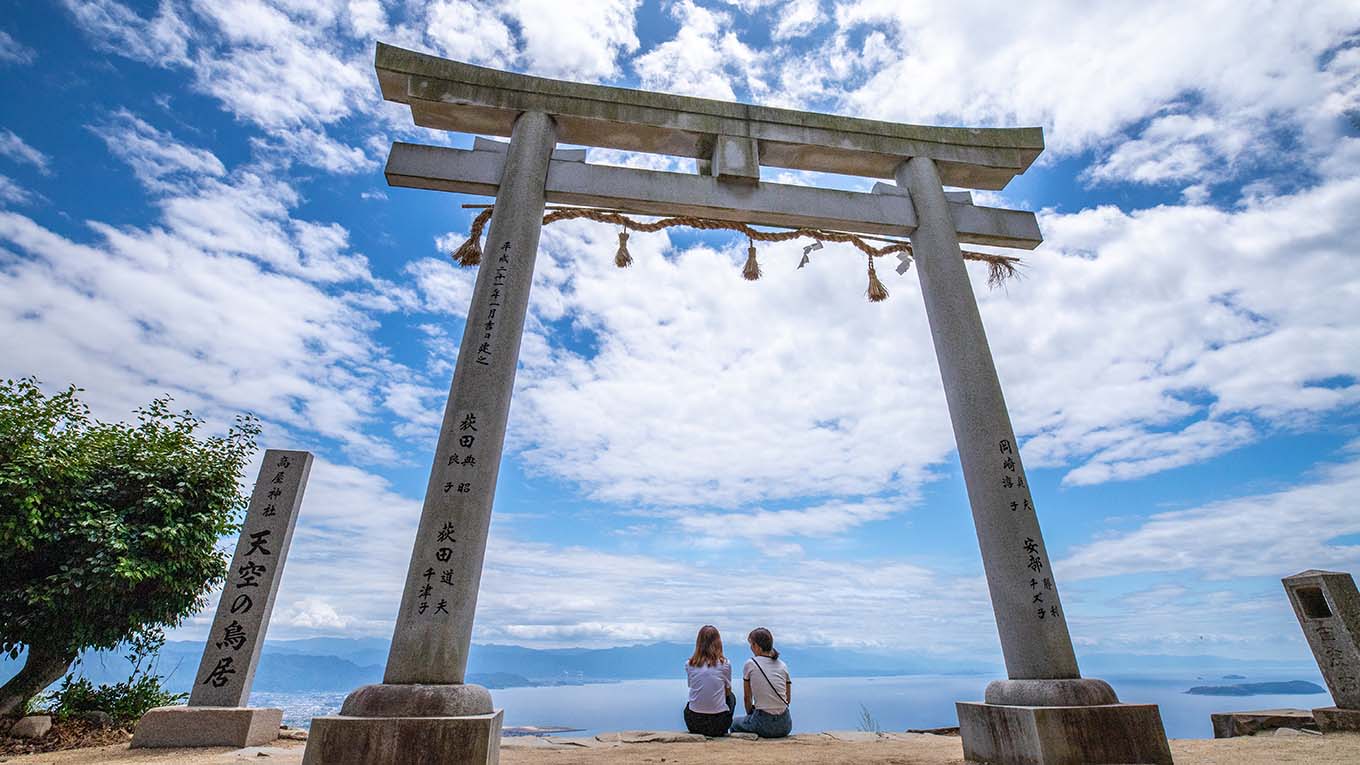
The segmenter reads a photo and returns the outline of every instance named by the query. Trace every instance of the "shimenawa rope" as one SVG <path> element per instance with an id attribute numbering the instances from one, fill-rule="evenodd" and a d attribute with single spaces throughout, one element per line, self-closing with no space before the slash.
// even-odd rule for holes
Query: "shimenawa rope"
<path id="1" fill-rule="evenodd" d="M 868 288 L 866 293 L 870 302 L 880 302 L 888 297 L 888 292 L 876 274 L 873 258 L 899 252 L 912 253 L 912 245 L 906 242 L 898 242 L 876 248 L 855 234 L 808 228 L 799 228 L 776 232 L 762 231 L 743 223 L 687 216 L 666 217 L 650 222 L 639 221 L 617 212 L 585 208 L 571 207 L 553 209 L 544 216 L 543 225 L 579 218 L 620 226 L 619 243 L 615 258 L 616 265 L 621 268 L 628 267 L 634 261 L 627 247 L 629 231 L 653 232 L 672 227 L 688 227 L 703 230 L 731 230 L 748 236 L 748 256 L 742 271 L 743 278 L 752 281 L 760 279 L 761 271 L 756 258 L 755 241 L 781 242 L 803 237 L 822 242 L 849 243 L 868 256 Z M 988 286 L 995 287 L 1017 274 L 1020 260 L 1016 257 L 964 250 L 962 254 L 963 259 L 988 263 Z M 476 216 L 470 228 L 469 237 L 451 256 L 463 266 L 479 265 L 482 255 L 479 239 L 495 208 L 487 207 Z"/>

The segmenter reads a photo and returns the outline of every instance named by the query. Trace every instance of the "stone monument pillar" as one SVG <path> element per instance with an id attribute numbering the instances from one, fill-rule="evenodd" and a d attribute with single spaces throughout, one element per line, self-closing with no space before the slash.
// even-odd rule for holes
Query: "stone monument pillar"
<path id="1" fill-rule="evenodd" d="M 495 489 L 544 209 L 544 189 L 550 158 L 556 142 L 554 121 L 544 113 L 524 112 L 515 123 L 469 311 L 382 684 L 360 687 L 346 698 L 339 716 L 314 719 L 304 761 L 308 765 L 344 763 L 390 764 L 453 763 L 492 763 L 497 762 L 502 713 L 494 710 L 488 690 L 463 683 Z"/>
<path id="2" fill-rule="evenodd" d="M 270 619 L 313 458 L 307 451 L 266 450 L 224 587 L 187 706 L 158 707 L 148 711 L 138 723 L 131 747 L 251 746 L 277 739 L 282 717 L 282 709 L 246 707 Z"/>
<path id="3" fill-rule="evenodd" d="M 916 156 L 897 169 L 897 184 L 909 192 L 917 217 L 917 229 L 910 236 L 981 552 L 1009 679 L 992 682 L 985 691 L 985 702 L 956 704 L 967 759 L 1000 763 L 1171 763 L 1169 748 L 1157 706 L 1119 704 L 1114 690 L 1104 681 L 1080 677 L 1057 586 L 976 301 L 961 254 L 955 226 L 934 160 Z"/>
<path id="4" fill-rule="evenodd" d="M 1346 731 L 1360 731 L 1360 594 L 1351 575 L 1343 572 L 1309 570 L 1283 579 L 1283 584 L 1305 636 L 1332 695 L 1335 706 L 1312 710 L 1315 721 L 1323 732 Z"/>

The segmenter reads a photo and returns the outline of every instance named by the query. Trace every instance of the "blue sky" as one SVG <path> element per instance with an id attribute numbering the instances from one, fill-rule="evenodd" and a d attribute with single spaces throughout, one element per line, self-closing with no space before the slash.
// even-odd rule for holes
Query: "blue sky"
<path id="1" fill-rule="evenodd" d="M 1137 10 L 1055 1 L 1013 17 L 1007 4 L 739 0 L 735 2 L 262 0 L 0 2 L 0 375 L 38 375 L 51 390 L 76 382 L 101 417 L 116 418 L 162 393 L 220 426 L 243 410 L 263 418 L 265 446 L 311 449 L 318 455 L 270 635 L 389 635 L 474 274 L 449 263 L 480 199 L 385 187 L 380 166 L 393 139 L 467 147 L 471 138 L 416 129 L 402 106 L 381 102 L 371 64 L 375 40 L 476 63 L 548 76 L 926 124 L 1043 125 L 1048 149 L 1033 169 L 982 203 L 1037 210 L 1047 242 L 1026 258 L 1025 278 L 994 292 L 972 273 L 1079 652 L 1213 653 L 1247 658 L 1307 656 L 1278 578 L 1311 567 L 1354 570 L 1360 560 L 1360 268 L 1360 11 L 1351 3 L 1142 3 Z M 760 282 L 739 279 L 746 242 L 718 234 L 633 235 L 633 268 L 613 268 L 614 230 L 578 221 L 544 231 L 474 638 L 538 646 L 605 645 L 688 638 L 705 622 L 737 634 L 762 622 L 784 641 L 996 658 L 995 631 L 915 274 L 886 273 L 889 301 L 864 302 L 862 261 L 848 248 L 829 246 L 799 271 L 797 244 L 763 246 Z M 674 158 L 592 150 L 589 161 L 681 171 L 694 165 Z M 871 181 L 775 171 L 770 180 L 867 188 Z M 202 616 L 175 633 L 193 639 L 207 630 Z"/>

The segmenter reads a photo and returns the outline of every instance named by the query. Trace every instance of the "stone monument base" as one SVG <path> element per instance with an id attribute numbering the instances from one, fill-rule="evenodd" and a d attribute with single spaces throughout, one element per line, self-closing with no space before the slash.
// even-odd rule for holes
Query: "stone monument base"
<path id="1" fill-rule="evenodd" d="M 1086 706 L 1056 706 L 1044 707 L 955 702 L 965 758 L 970 762 L 1000 765 L 1084 765 L 1088 763 L 1149 763 L 1171 765 L 1172 757 L 1157 706 L 1149 704 L 1117 704 Z"/>
<path id="2" fill-rule="evenodd" d="M 1311 711 L 1318 727 L 1323 733 L 1342 732 L 1360 732 L 1360 710 L 1334 707 L 1316 708 Z"/>
<path id="3" fill-rule="evenodd" d="M 1308 710 L 1287 708 L 1221 713 L 1212 713 L 1210 717 L 1215 739 L 1255 735 L 1259 733 L 1283 728 L 1308 729 L 1317 730 L 1314 714 Z"/>
<path id="4" fill-rule="evenodd" d="M 341 716 L 313 718 L 302 765 L 498 765 L 503 711 L 497 710 L 489 714 L 454 717 L 361 717 Z"/>
<path id="5" fill-rule="evenodd" d="M 153 708 L 144 714 L 137 724 L 131 744 L 132 748 L 200 747 L 219 746 L 245 747 L 263 745 L 278 738 L 282 720 L 282 709 L 264 708 L 190 706 L 176 705 Z"/>

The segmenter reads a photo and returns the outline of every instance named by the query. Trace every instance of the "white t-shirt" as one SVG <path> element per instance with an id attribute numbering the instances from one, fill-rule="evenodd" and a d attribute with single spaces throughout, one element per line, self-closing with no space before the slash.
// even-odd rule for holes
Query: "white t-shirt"
<path id="1" fill-rule="evenodd" d="M 731 665 L 725 661 L 716 665 L 696 667 L 686 663 L 686 669 L 689 693 L 688 708 L 695 713 L 712 714 L 726 713 L 729 709 L 726 699 L 727 688 L 731 685 Z"/>
<path id="2" fill-rule="evenodd" d="M 787 667 L 782 661 L 765 656 L 752 657 L 744 664 L 743 679 L 750 683 L 755 708 L 771 714 L 783 714 L 789 707 L 785 702 L 788 683 L 790 679 Z"/>

